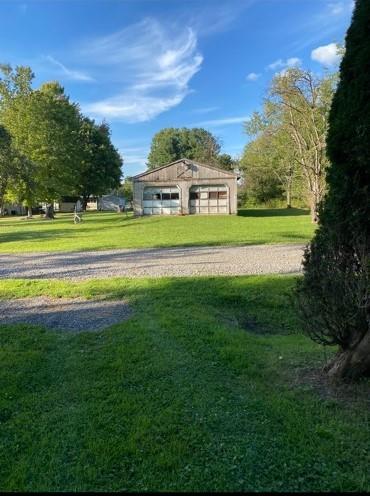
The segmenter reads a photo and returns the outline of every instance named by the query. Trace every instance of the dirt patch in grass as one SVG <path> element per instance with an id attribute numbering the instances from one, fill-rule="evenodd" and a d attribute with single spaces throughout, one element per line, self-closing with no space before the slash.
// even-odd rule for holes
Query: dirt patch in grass
<path id="1" fill-rule="evenodd" d="M 6 299 L 0 300 L 0 324 L 4 325 L 15 324 L 29 324 L 42 326 L 53 330 L 74 332 L 85 331 L 98 331 L 123 321 L 130 317 L 132 311 L 126 302 L 121 300 L 117 301 L 107 300 L 102 299 L 96 300 L 90 300 L 82 298 L 52 298 L 43 296 L 34 298 Z"/>
<path id="2" fill-rule="evenodd" d="M 220 316 L 221 320 L 228 326 L 241 329 L 253 334 L 258 335 L 267 335 L 276 333 L 272 327 L 272 326 L 266 323 L 259 322 L 257 319 L 251 316 L 246 316 L 244 315 L 240 316 L 236 315 L 232 316 L 228 315 L 229 316 Z"/>
<path id="3" fill-rule="evenodd" d="M 323 400 L 331 400 L 337 402 L 349 404 L 364 404 L 370 407 L 370 397 L 369 393 L 370 385 L 370 378 L 364 378 L 358 381 L 336 381 L 330 380 L 320 368 L 306 367 L 297 371 L 291 387 L 297 387 L 312 391 L 319 395 Z"/>
<path id="4" fill-rule="evenodd" d="M 238 319 L 238 323 L 239 327 L 251 333 L 262 335 L 263 334 L 270 334 L 271 330 L 269 326 L 265 323 L 263 325 L 260 321 L 259 323 L 255 318 L 249 316 L 245 316 Z"/>

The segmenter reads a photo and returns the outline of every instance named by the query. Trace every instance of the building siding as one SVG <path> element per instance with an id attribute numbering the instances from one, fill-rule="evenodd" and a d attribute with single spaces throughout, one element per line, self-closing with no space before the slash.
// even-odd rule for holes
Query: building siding
<path id="1" fill-rule="evenodd" d="M 228 214 L 237 214 L 237 175 L 205 164 L 199 164 L 186 159 L 182 159 L 173 163 L 133 177 L 133 201 L 134 213 L 137 215 L 143 215 L 143 196 L 145 187 L 151 187 L 166 188 L 170 186 L 178 187 L 180 192 L 180 213 L 185 215 L 190 213 L 189 209 L 190 201 L 190 188 L 193 186 L 218 186 L 223 185 L 227 187 L 228 193 L 228 203 L 227 208 Z"/>

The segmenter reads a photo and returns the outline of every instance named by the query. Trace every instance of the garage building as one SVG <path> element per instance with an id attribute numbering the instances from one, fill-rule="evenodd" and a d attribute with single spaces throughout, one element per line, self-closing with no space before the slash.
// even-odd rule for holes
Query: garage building
<path id="1" fill-rule="evenodd" d="M 148 171 L 133 177 L 133 198 L 134 214 L 139 215 L 144 215 L 213 214 L 237 214 L 237 175 L 232 172 L 226 171 L 213 166 L 202 164 L 186 159 L 181 159 L 172 163 Z"/>

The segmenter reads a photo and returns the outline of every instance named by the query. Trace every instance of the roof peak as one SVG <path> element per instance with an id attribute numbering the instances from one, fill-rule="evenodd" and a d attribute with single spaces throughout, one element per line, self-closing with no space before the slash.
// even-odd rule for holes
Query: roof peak
<path id="1" fill-rule="evenodd" d="M 225 170 L 219 167 L 208 164 L 203 163 L 183 157 L 167 164 L 151 169 L 148 170 L 142 173 L 133 176 L 133 179 L 141 177 L 148 174 L 152 173 L 180 162 L 183 162 L 189 165 L 196 165 L 205 167 L 222 172 L 223 173 L 234 177 L 238 176 L 234 172 Z"/>

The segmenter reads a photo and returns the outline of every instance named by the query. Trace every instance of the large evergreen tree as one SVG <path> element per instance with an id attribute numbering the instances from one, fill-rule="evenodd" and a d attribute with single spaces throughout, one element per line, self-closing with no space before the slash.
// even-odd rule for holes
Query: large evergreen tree
<path id="1" fill-rule="evenodd" d="M 325 345 L 336 345 L 340 349 L 334 359 L 325 368 L 331 377 L 347 377 L 354 378 L 370 373 L 370 4 L 369 0 L 357 0 L 351 25 L 346 36 L 346 51 L 340 68 L 340 81 L 333 102 L 329 120 L 328 153 L 331 164 L 327 174 L 328 192 L 321 210 L 319 228 L 311 244 L 306 251 L 304 263 L 304 277 L 298 288 L 298 302 L 307 331 L 312 338 Z"/>

